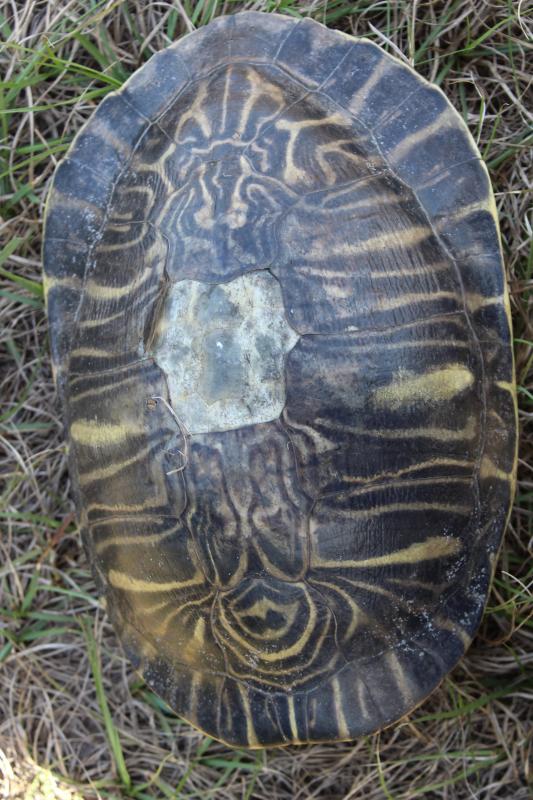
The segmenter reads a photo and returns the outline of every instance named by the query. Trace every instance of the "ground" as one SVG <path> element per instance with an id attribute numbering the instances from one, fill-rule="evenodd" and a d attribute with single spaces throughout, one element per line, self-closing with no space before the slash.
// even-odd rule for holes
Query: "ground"
<path id="1" fill-rule="evenodd" d="M 470 0 L 411 2 L 324 0 L 261 0 L 247 3 L 215 0 L 112 0 L 0 0 L 0 321 L 0 796 L 11 800 L 53 798 L 60 800 L 192 798 L 295 800 L 408 800 L 420 796 L 450 800 L 526 800 L 531 789 L 531 728 L 533 689 L 532 605 L 533 561 L 529 558 L 533 525 L 533 327 L 531 321 L 533 250 L 529 188 L 533 115 L 525 97 L 533 65 L 531 25 L 525 2 Z M 351 744 L 305 746 L 259 752 L 238 751 L 209 740 L 178 719 L 133 672 L 123 656 L 97 597 L 74 521 L 65 461 L 65 445 L 51 373 L 43 299 L 40 247 L 45 197 L 53 171 L 75 134 L 104 95 L 115 88 L 151 54 L 217 15 L 246 8 L 311 17 L 352 34 L 368 36 L 442 87 L 462 113 L 489 168 L 496 195 L 513 311 L 521 438 L 518 489 L 482 627 L 466 657 L 428 701 L 395 727 Z"/>

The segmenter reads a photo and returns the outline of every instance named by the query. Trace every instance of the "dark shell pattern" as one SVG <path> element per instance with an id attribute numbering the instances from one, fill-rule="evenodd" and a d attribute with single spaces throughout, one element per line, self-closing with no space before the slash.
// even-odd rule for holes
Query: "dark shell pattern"
<path id="1" fill-rule="evenodd" d="M 372 43 L 285 16 L 247 12 L 220 18 L 158 54 L 101 104 L 56 172 L 47 207 L 44 258 L 53 361 L 69 435 L 70 466 L 85 543 L 111 618 L 134 665 L 177 712 L 209 735 L 233 745 L 250 747 L 348 739 L 380 729 L 403 716 L 431 692 L 463 654 L 480 621 L 514 486 L 516 420 L 509 310 L 493 196 L 485 167 L 466 126 L 440 90 Z"/>

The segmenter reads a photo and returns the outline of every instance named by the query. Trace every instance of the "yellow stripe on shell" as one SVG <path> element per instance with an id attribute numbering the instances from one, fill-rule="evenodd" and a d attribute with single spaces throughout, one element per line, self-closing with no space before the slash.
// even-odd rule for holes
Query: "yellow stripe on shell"
<path id="1" fill-rule="evenodd" d="M 96 115 L 91 118 L 90 124 L 91 134 L 101 138 L 107 144 L 117 151 L 125 158 L 129 158 L 132 148 L 125 138 L 118 135 L 113 131 L 103 119 L 101 115 Z"/>
<path id="2" fill-rule="evenodd" d="M 370 436 L 377 438 L 407 439 L 420 438 L 428 438 L 447 442 L 452 441 L 471 440 L 476 434 L 476 426 L 477 420 L 472 416 L 462 429 L 438 428 L 429 428 L 375 429 L 359 428 L 346 425 L 339 425 L 337 422 L 335 426 L 337 430 L 345 431 L 355 435 Z M 320 425 L 330 423 L 330 419 L 317 418 L 316 422 Z M 307 426 L 298 426 L 303 430 Z"/>
<path id="3" fill-rule="evenodd" d="M 82 289 L 82 282 L 81 278 L 75 275 L 61 276 L 49 275 L 45 273 L 43 276 L 43 288 L 45 295 L 49 293 L 52 288 L 58 287 L 70 289 L 78 291 Z"/>
<path id="4" fill-rule="evenodd" d="M 451 264 L 447 261 L 441 261 L 430 264 L 426 264 L 413 268 L 402 268 L 401 266 L 395 269 L 361 271 L 360 275 L 364 278 L 375 279 L 387 279 L 391 277 L 396 277 L 401 278 L 416 275 L 426 275 L 444 269 L 451 269 Z M 330 268 L 327 263 L 323 263 L 316 265 L 310 265 L 304 264 L 298 267 L 298 273 L 305 275 L 318 276 L 328 279 L 350 279 L 354 273 L 350 273 L 346 268 L 338 269 Z M 436 295 L 442 297 L 442 293 L 429 292 L 426 294 L 432 298 Z M 449 292 L 445 294 L 455 296 L 457 294 Z M 425 297 L 427 295 L 421 294 L 413 296 Z M 401 342 L 402 346 L 409 342 Z M 414 324 L 419 324 L 417 320 Z"/>
<path id="5" fill-rule="evenodd" d="M 482 457 L 480 464 L 480 470 L 479 475 L 481 479 L 484 479 L 493 477 L 503 481 L 513 481 L 513 471 L 509 472 L 506 472 L 498 467 L 487 455 Z"/>
<path id="6" fill-rule="evenodd" d="M 105 326 L 117 319 L 123 320 L 125 310 L 121 309 L 107 316 L 104 316 L 93 319 L 85 319 L 79 322 L 79 327 L 82 330 L 87 330 Z"/>
<path id="7" fill-rule="evenodd" d="M 399 484 L 404 485 L 404 480 L 410 483 L 417 480 L 416 478 L 408 478 L 402 479 L 402 476 L 406 476 L 413 472 L 418 472 L 425 469 L 443 466 L 455 466 L 467 468 L 473 471 L 475 464 L 473 461 L 465 461 L 460 459 L 450 458 L 436 458 L 409 465 L 409 466 L 392 471 L 385 471 L 365 477 L 341 474 L 338 479 L 343 483 L 360 483 L 361 493 L 372 491 L 380 486 L 393 484 L 396 479 L 400 479 Z M 435 476 L 422 480 L 432 481 L 439 483 L 445 480 L 455 481 L 455 476 Z M 469 479 L 466 475 L 464 479 Z"/>
<path id="8" fill-rule="evenodd" d="M 308 603 L 309 613 L 309 618 L 305 628 L 301 635 L 295 643 L 289 647 L 279 652 L 266 652 L 260 647 L 256 647 L 248 640 L 241 637 L 231 624 L 227 618 L 224 608 L 220 605 L 220 615 L 222 622 L 224 628 L 231 638 L 247 651 L 251 651 L 257 653 L 262 661 L 273 662 L 290 657 L 299 653 L 303 650 L 315 628 L 317 617 L 316 609 L 312 601 Z M 304 593 L 308 596 L 308 591 L 304 588 Z"/>
<path id="9" fill-rule="evenodd" d="M 515 384 L 507 381 L 496 381 L 495 385 L 500 389 L 508 392 L 514 396 L 516 395 L 516 389 Z"/>
<path id="10" fill-rule="evenodd" d="M 395 63 L 386 58 L 382 58 L 376 67 L 372 71 L 369 77 L 363 85 L 356 91 L 347 104 L 347 108 L 356 118 L 358 113 L 364 105 L 367 99 L 368 95 L 385 75 L 392 70 L 397 68 Z"/>
<path id="11" fill-rule="evenodd" d="M 447 230 L 450 222 L 458 222 L 466 218 L 472 214 L 481 211 L 486 211 L 492 215 L 496 214 L 494 201 L 492 196 L 477 201 L 473 203 L 463 205 L 454 211 L 449 209 L 444 218 L 435 220 L 434 224 L 437 231 Z"/>
<path id="12" fill-rule="evenodd" d="M 445 270 L 449 271 L 451 268 L 451 263 L 445 260 L 442 260 L 431 263 L 427 263 L 413 268 L 408 268 L 400 266 L 396 268 L 388 268 L 385 270 L 370 270 L 365 273 L 365 277 L 372 279 L 388 279 L 394 277 L 401 278 L 415 276 L 425 276 L 429 274 L 433 274 Z M 409 342 L 401 342 L 397 344 L 409 345 Z M 442 344 L 439 340 L 438 344 Z"/>
<path id="13" fill-rule="evenodd" d="M 134 436 L 140 436 L 146 433 L 143 426 L 129 422 L 117 424 L 109 423 L 102 423 L 95 420 L 90 420 L 86 419 L 73 422 L 70 428 L 70 434 L 72 438 L 77 444 L 94 447 L 110 447 L 126 441 Z"/>
<path id="14" fill-rule="evenodd" d="M 472 638 L 459 624 L 447 618 L 438 615 L 434 615 L 433 620 L 433 624 L 442 629 L 450 632 L 459 638 L 466 649 L 470 645 Z"/>
<path id="15" fill-rule="evenodd" d="M 72 350 L 70 355 L 72 359 L 79 358 L 90 358 L 107 359 L 111 360 L 117 355 L 116 353 L 102 348 L 80 347 Z"/>
<path id="16" fill-rule="evenodd" d="M 369 719 L 371 715 L 368 707 L 367 700 L 367 696 L 369 693 L 367 688 L 363 681 L 359 679 L 356 684 L 356 693 L 362 715 L 365 719 Z"/>
<path id="17" fill-rule="evenodd" d="M 337 725 L 339 736 L 342 739 L 349 739 L 350 733 L 344 714 L 342 704 L 342 699 L 339 681 L 336 675 L 331 682 L 333 693 L 334 702 Z"/>
<path id="18" fill-rule="evenodd" d="M 457 128 L 457 123 L 455 114 L 450 107 L 446 107 L 433 121 L 424 127 L 407 136 L 396 145 L 393 150 L 387 154 L 387 160 L 393 163 L 396 163 L 405 159 L 409 151 L 421 143 L 426 143 L 431 136 L 442 131 L 447 128 Z"/>
<path id="19" fill-rule="evenodd" d="M 183 649 L 180 649 L 180 657 L 184 662 L 194 666 L 201 662 L 205 655 L 205 644 L 206 624 L 203 616 L 199 616 L 194 626 L 193 634 Z M 167 629 L 166 625 L 162 631 L 158 626 L 157 631 L 158 635 L 164 635 Z"/>
<path id="20" fill-rule="evenodd" d="M 276 603 L 268 598 L 264 597 L 246 609 L 246 616 L 255 616 L 265 621 L 269 610 L 278 611 L 279 607 Z M 282 626 L 276 627 L 275 631 L 278 638 L 286 633 L 294 623 L 299 606 L 298 601 L 283 605 L 283 615 L 287 622 Z M 254 638 L 259 638 L 266 639 L 271 637 L 260 634 L 256 634 Z"/>
<path id="21" fill-rule="evenodd" d="M 201 606 L 212 600 L 213 594 L 209 588 L 208 593 L 198 598 L 188 600 L 180 605 L 178 608 L 173 607 L 171 611 L 158 623 L 153 626 L 153 632 L 161 637 L 166 636 L 169 627 L 175 618 L 179 616 L 184 612 L 195 606 Z M 156 607 L 150 610 L 150 614 L 162 610 L 170 605 L 174 605 L 174 598 L 170 595 Z M 205 639 L 205 626 L 196 633 L 196 625 L 193 637 Z M 203 621 L 203 616 L 198 619 Z M 143 610 L 145 608 L 143 599 Z"/>
<path id="22" fill-rule="evenodd" d="M 107 232 L 121 233 L 123 229 L 127 229 L 134 225 L 141 225 L 141 232 L 135 238 L 124 241 L 119 241 L 113 244 L 102 244 L 98 245 L 97 252 L 98 256 L 118 251 L 125 255 L 127 250 L 130 250 L 137 246 L 142 244 L 147 234 L 149 227 L 148 223 L 139 223 L 135 221 L 123 224 L 108 225 Z M 159 239 L 155 239 L 147 251 L 148 253 L 152 254 L 154 250 L 162 254 L 166 254 L 166 245 L 165 241 L 162 237 Z"/>
<path id="23" fill-rule="evenodd" d="M 440 477 L 432 476 L 428 478 L 404 478 L 399 480 L 385 481 L 356 487 L 333 492 L 336 497 L 357 497 L 363 494 L 370 494 L 373 492 L 379 492 L 385 489 L 415 489 L 421 486 L 440 486 L 448 484 L 471 484 L 474 476 L 465 476 L 459 475 L 453 476 Z M 328 497 L 327 492 L 320 497 Z"/>
<path id="24" fill-rule="evenodd" d="M 372 399 L 375 405 L 382 408 L 397 409 L 407 405 L 411 406 L 418 401 L 432 403 L 449 400 L 472 386 L 474 382 L 474 375 L 468 368 L 461 364 L 454 364 L 423 374 L 417 374 L 406 371 L 399 371 L 391 383 L 377 389 L 372 394 Z"/>
<path id="25" fill-rule="evenodd" d="M 153 269 L 146 269 L 129 284 L 117 287 L 97 283 L 92 279 L 88 280 L 85 289 L 88 296 L 95 300 L 109 301 L 118 299 L 129 296 L 134 292 L 144 283 L 153 277 Z"/>
<path id="26" fill-rule="evenodd" d="M 205 585 L 205 580 L 202 574 L 197 574 L 192 578 L 181 581 L 174 581 L 158 582 L 150 580 L 139 579 L 115 569 L 111 569 L 108 574 L 109 583 L 114 587 L 125 591 L 134 592 L 150 593 L 179 591 L 191 587 Z"/>
<path id="27" fill-rule="evenodd" d="M 469 311 L 474 313 L 480 309 L 485 307 L 498 305 L 499 306 L 504 304 L 504 299 L 503 295 L 487 296 L 471 292 L 465 292 L 465 303 Z"/>
<path id="28" fill-rule="evenodd" d="M 328 257 L 345 256 L 356 256 L 362 254 L 391 249 L 395 246 L 407 247 L 417 245 L 431 238 L 433 234 L 428 226 L 414 225 L 408 228 L 385 232 L 376 235 L 356 242 L 331 242 L 331 248 L 328 252 Z M 322 242 L 318 242 L 318 247 L 314 246 L 312 240 L 305 254 L 305 261 L 315 260 L 324 263 L 324 253 Z"/>
<path id="29" fill-rule="evenodd" d="M 350 594 L 336 584 L 314 578 L 309 578 L 309 583 L 326 587 L 331 591 L 335 592 L 342 596 L 344 600 L 348 603 L 352 610 L 351 620 L 349 625 L 342 637 L 342 641 L 347 641 L 352 635 L 359 625 L 368 620 L 368 616 L 357 604 L 353 599 Z"/>
<path id="30" fill-rule="evenodd" d="M 407 547 L 383 555 L 357 560 L 333 560 L 323 559 L 316 553 L 312 554 L 311 561 L 311 566 L 318 567 L 332 568 L 337 570 L 347 568 L 365 568 L 386 566 L 398 564 L 412 564 L 422 561 L 448 557 L 457 553 L 462 549 L 461 540 L 445 536 L 433 536 L 422 542 L 412 544 Z"/>
<path id="31" fill-rule="evenodd" d="M 80 472 L 79 479 L 80 486 L 85 486 L 97 481 L 112 477 L 131 466 L 139 462 L 144 462 L 148 460 L 152 457 L 151 453 L 152 447 L 148 446 L 138 450 L 135 455 L 121 461 L 112 462 L 106 466 L 99 467 L 89 472 Z"/>
<path id="32" fill-rule="evenodd" d="M 293 740 L 294 743 L 298 743 L 300 740 L 296 719 L 294 701 L 294 697 L 291 693 L 287 698 L 288 709 L 289 715 L 289 723 Z"/>
<path id="33" fill-rule="evenodd" d="M 253 722 L 253 716 L 250 705 L 247 689 L 239 682 L 236 683 L 240 694 L 244 709 L 244 715 L 246 723 L 247 746 L 257 747 L 259 744 Z"/>
<path id="34" fill-rule="evenodd" d="M 424 502 L 400 502 L 396 503 L 384 504 L 370 508 L 353 509 L 351 508 L 346 509 L 336 508 L 336 515 L 341 517 L 343 516 L 352 519 L 360 518 L 366 519 L 384 514 L 397 513 L 403 513 L 411 511 L 441 511 L 447 513 L 455 513 L 466 516 L 471 514 L 472 510 L 471 505 L 455 505 L 446 503 Z M 349 490 L 341 495 L 344 497 L 352 497 Z M 337 497 L 341 496 L 340 492 Z"/>
<path id="35" fill-rule="evenodd" d="M 124 503 L 90 503 L 87 507 L 88 514 L 93 515 L 92 521 L 96 523 L 104 520 L 93 517 L 98 512 L 103 512 L 107 515 L 110 514 L 119 516 L 123 515 L 127 515 L 131 516 L 149 512 L 155 509 L 159 510 L 155 513 L 160 513 L 160 507 L 168 505 L 168 495 L 163 491 L 158 494 L 154 494 L 148 499 L 141 503 L 132 503 L 128 504 Z"/>
<path id="36" fill-rule="evenodd" d="M 158 544 L 171 535 L 175 534 L 175 529 L 151 534 L 144 534 L 120 536 L 113 536 L 96 542 L 95 547 L 96 552 L 100 554 L 110 547 L 131 547 L 139 546 L 144 547 L 147 545 Z"/>
<path id="37" fill-rule="evenodd" d="M 332 125 L 338 125 L 346 127 L 347 123 L 346 117 L 339 112 L 337 112 L 325 118 L 296 121 L 281 119 L 272 124 L 279 130 L 287 132 L 289 137 L 286 147 L 285 154 L 285 166 L 283 176 L 285 181 L 289 183 L 301 180 L 305 181 L 309 175 L 308 171 L 295 166 L 294 153 L 296 146 L 296 140 L 302 131 L 311 128 L 315 128 L 326 127 Z"/>
<path id="38" fill-rule="evenodd" d="M 404 701 L 408 703 L 412 702 L 412 692 L 406 678 L 405 672 L 393 648 L 386 653 L 384 657 L 394 678 L 399 691 Z"/>

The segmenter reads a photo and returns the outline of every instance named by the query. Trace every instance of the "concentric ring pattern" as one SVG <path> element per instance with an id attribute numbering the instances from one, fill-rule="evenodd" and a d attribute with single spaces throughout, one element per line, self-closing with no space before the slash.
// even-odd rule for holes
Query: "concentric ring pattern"
<path id="1" fill-rule="evenodd" d="M 461 656 L 479 624 L 514 485 L 516 424 L 509 310 L 493 198 L 484 165 L 462 120 L 440 91 L 370 42 L 345 36 L 308 20 L 247 12 L 218 19 L 155 56 L 99 107 L 56 172 L 47 210 L 44 257 L 53 360 L 70 439 L 70 464 L 84 540 L 112 619 L 133 662 L 155 689 L 182 715 L 210 735 L 234 745 L 250 746 L 347 739 L 379 729 L 402 716 L 430 692 Z"/>

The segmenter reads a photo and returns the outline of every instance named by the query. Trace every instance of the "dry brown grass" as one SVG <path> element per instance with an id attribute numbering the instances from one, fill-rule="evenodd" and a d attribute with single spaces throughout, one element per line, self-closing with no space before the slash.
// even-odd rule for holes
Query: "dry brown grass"
<path id="1" fill-rule="evenodd" d="M 530 24 L 524 3 L 476 0 L 437 2 L 258 1 L 254 2 L 92 2 L 75 0 L 0 0 L 0 26 L 5 44 L 1 54 L 0 120 L 1 154 L 0 340 L 0 475 L 0 635 L 0 796 L 7 798 L 208 798 L 288 800 L 409 799 L 420 796 L 449 800 L 526 800 L 529 794 L 533 681 L 531 556 L 533 477 L 533 408 L 531 299 L 533 260 L 530 202 L 532 106 L 526 102 L 532 65 Z M 210 16 L 244 7 L 307 14 L 360 35 L 369 35 L 395 53 L 404 53 L 425 76 L 438 81 L 464 114 L 490 167 L 500 217 L 514 312 L 522 439 L 518 493 L 483 625 L 469 653 L 441 688 L 405 722 L 376 736 L 341 745 L 319 745 L 246 754 L 209 741 L 171 714 L 132 672 L 123 657 L 97 598 L 72 518 L 63 438 L 50 372 L 41 284 L 40 240 L 45 192 L 54 168 L 69 141 L 103 95 L 156 50 Z M 106 729 L 102 700 L 96 693 L 100 672 L 113 726 Z M 87 654 L 93 637 L 98 646 L 99 668 L 92 668 Z M 114 729 L 121 746 L 109 745 Z"/>

